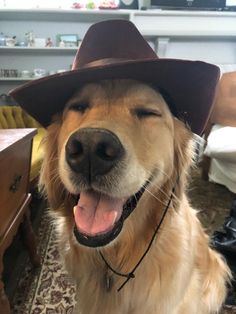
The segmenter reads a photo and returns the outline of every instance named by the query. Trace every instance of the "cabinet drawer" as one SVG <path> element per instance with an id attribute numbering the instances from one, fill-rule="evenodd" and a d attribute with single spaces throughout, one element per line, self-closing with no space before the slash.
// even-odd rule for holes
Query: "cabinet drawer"
<path id="1" fill-rule="evenodd" d="M 16 142 L 9 150 L 7 155 L 4 156 L 0 161 L 0 237 L 2 237 L 12 222 L 16 214 L 24 200 L 28 191 L 28 185 L 29 173 L 31 157 L 31 139 L 26 141 Z"/>

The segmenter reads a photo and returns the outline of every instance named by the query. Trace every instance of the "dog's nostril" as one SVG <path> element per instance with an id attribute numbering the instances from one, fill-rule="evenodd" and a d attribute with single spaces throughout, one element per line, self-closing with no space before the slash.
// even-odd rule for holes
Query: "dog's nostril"
<path id="1" fill-rule="evenodd" d="M 104 142 L 100 142 L 102 143 L 98 143 L 96 150 L 96 155 L 102 159 L 107 160 L 112 160 L 117 158 L 117 155 L 119 155 L 119 149 L 117 147 L 113 146 L 108 143 Z"/>
<path id="2" fill-rule="evenodd" d="M 76 157 L 82 155 L 84 150 L 83 147 L 82 143 L 76 139 L 74 139 L 70 141 L 67 146 L 67 152 L 70 156 L 71 157 Z"/>

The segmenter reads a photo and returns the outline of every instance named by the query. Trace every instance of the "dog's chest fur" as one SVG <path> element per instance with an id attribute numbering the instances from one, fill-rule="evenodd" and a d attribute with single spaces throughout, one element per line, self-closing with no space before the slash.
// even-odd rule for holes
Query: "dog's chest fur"
<path id="1" fill-rule="evenodd" d="M 77 298 L 78 302 L 75 313 L 80 314 L 141 314 L 145 313 L 152 314 L 163 313 L 174 314 L 184 314 L 189 312 L 180 312 L 181 304 L 186 294 L 191 293 L 192 290 L 201 290 L 196 283 L 201 281 L 201 277 L 200 272 L 194 270 L 194 264 L 195 254 L 191 247 L 196 245 L 193 235 L 195 226 L 187 226 L 188 220 L 184 215 L 176 214 L 176 217 L 166 220 L 165 227 L 170 231 L 159 234 L 150 251 L 135 273 L 135 278 L 130 280 L 119 293 L 117 290 L 126 279 L 118 276 L 108 269 L 98 253 L 85 254 L 77 246 L 65 245 L 68 240 L 64 238 L 62 248 L 71 247 L 64 255 L 66 265 L 70 272 L 77 282 Z M 180 228 L 186 228 L 185 236 L 181 235 L 181 240 L 179 234 Z M 195 300 L 196 304 L 196 313 L 199 313 L 198 300 Z M 129 251 L 126 258 L 132 258 L 132 251 Z M 145 246 L 140 243 L 142 255 Z M 191 314 L 195 312 L 191 303 Z M 120 254 L 116 252 L 117 260 Z M 78 261 L 75 266 L 74 260 Z M 114 264 L 111 267 L 116 268 Z"/>

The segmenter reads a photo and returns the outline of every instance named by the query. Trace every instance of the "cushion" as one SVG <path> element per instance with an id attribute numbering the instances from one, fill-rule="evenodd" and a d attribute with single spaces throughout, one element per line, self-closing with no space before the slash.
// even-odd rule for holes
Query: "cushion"
<path id="1" fill-rule="evenodd" d="M 226 127 L 219 125 L 214 125 L 208 137 L 207 141 L 207 145 L 205 149 L 204 154 L 212 158 L 216 158 L 220 160 L 229 162 L 234 163 L 236 163 L 236 127 Z"/>
<path id="2" fill-rule="evenodd" d="M 24 111 L 22 109 L 22 116 L 25 126 L 27 126 L 27 128 L 42 128 L 42 127 L 34 118 Z"/>
<path id="3" fill-rule="evenodd" d="M 10 110 L 8 109 L 12 107 L 5 106 L 1 106 L 3 107 L 0 107 L 0 127 L 5 129 L 8 128 L 17 128 L 17 126 L 14 115 L 13 116 L 13 111 L 11 108 Z"/>
<path id="4" fill-rule="evenodd" d="M 41 142 L 46 133 L 46 130 L 43 128 L 39 128 L 38 131 L 37 135 L 34 138 L 33 142 L 32 155 L 31 166 L 30 177 L 30 181 L 33 181 L 39 175 L 39 171 L 42 163 L 43 157 L 43 151 L 42 147 Z"/>
<path id="5" fill-rule="evenodd" d="M 10 128 L 37 128 L 41 127 L 39 123 L 32 117 L 24 111 L 23 111 L 21 107 L 17 106 L 0 106 L 0 128 L 5 128 L 3 129 Z"/>

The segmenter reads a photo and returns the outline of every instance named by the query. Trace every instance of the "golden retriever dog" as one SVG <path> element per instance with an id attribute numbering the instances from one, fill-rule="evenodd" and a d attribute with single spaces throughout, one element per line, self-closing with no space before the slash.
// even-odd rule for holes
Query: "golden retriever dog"
<path id="1" fill-rule="evenodd" d="M 220 74 L 219 68 L 201 61 L 159 58 L 133 23 L 123 20 L 107 20 L 92 25 L 86 33 L 74 59 L 71 70 L 32 81 L 11 91 L 11 96 L 30 114 L 44 126 L 49 128 L 45 143 L 45 155 L 41 178 L 41 186 L 48 198 L 55 220 L 61 245 L 61 251 L 67 269 L 76 282 L 78 303 L 75 309 L 76 314 L 208 314 L 219 312 L 226 294 L 226 285 L 231 273 L 220 255 L 209 247 L 209 241 L 194 211 L 189 204 L 185 194 L 188 172 L 193 156 L 193 133 L 201 135 L 211 110 Z"/>
<path id="2" fill-rule="evenodd" d="M 165 96 L 159 90 L 139 81 L 128 79 L 110 79 L 84 85 L 77 90 L 67 102 L 63 111 L 48 128 L 48 134 L 45 140 L 45 154 L 41 177 L 41 185 L 47 196 L 53 213 L 60 242 L 60 248 L 66 268 L 77 284 L 77 304 L 74 313 L 81 314 L 203 314 L 218 313 L 226 296 L 226 284 L 230 276 L 229 270 L 220 255 L 209 247 L 209 241 L 197 217 L 197 212 L 190 205 L 185 193 L 189 171 L 193 157 L 193 136 L 189 128 L 171 113 Z"/>

